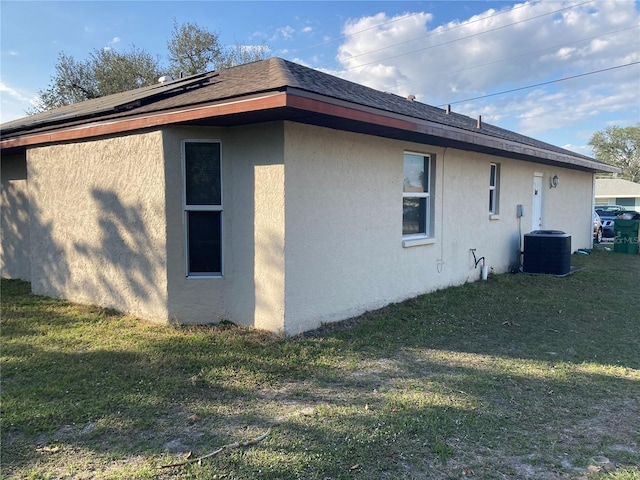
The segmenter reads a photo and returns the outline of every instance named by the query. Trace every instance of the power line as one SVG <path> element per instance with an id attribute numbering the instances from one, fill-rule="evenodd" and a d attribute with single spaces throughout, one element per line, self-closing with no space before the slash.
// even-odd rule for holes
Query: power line
<path id="1" fill-rule="evenodd" d="M 450 102 L 443 104 L 437 106 L 442 107 L 446 105 L 451 105 L 468 102 L 491 97 L 515 92 L 560 82 L 591 75 L 617 69 L 640 64 L 640 61 L 630 63 L 593 71 L 571 76 L 549 81 L 527 86 L 503 91 L 467 99 Z"/>
<path id="2" fill-rule="evenodd" d="M 431 31 L 425 35 L 401 42 L 383 47 L 381 48 L 349 57 L 350 60 L 356 58 L 374 53 L 398 46 L 403 45 L 419 40 L 432 36 L 439 35 L 460 28 L 465 27 L 478 22 L 485 21 L 492 18 L 509 13 L 521 8 L 530 7 L 541 2 L 535 2 L 531 3 L 525 3 L 516 6 L 508 10 L 506 10 L 484 17 L 479 18 L 475 20 L 461 23 L 452 27 L 437 31 Z M 371 27 L 362 31 L 370 30 L 377 27 Z M 406 53 L 413 53 L 421 50 L 415 50 Z M 461 40 L 468 37 L 464 37 L 458 40 Z M 589 0 L 587 3 L 595 0 Z M 568 9 L 573 7 L 564 7 Z M 353 69 L 358 67 L 349 67 Z M 397 57 L 389 57 L 393 59 Z M 481 32 L 476 35 L 486 32 Z M 494 31 L 490 30 L 487 32 Z"/>
<path id="3" fill-rule="evenodd" d="M 509 57 L 506 57 L 489 62 L 469 66 L 456 70 L 446 72 L 430 73 L 429 76 L 445 76 L 491 65 L 528 56 L 534 54 L 557 49 L 563 47 L 605 37 L 629 30 L 633 29 L 640 28 L 640 25 L 634 25 L 632 26 L 592 36 L 579 39 L 569 42 L 563 43 L 540 49 L 527 52 L 522 54 Z M 406 86 L 417 81 L 416 80 L 411 82 L 404 82 L 398 85 Z"/>
<path id="4" fill-rule="evenodd" d="M 400 57 L 414 53 L 450 44 L 496 31 L 512 26 L 550 15 L 569 9 L 584 5 L 589 3 L 593 3 L 596 0 L 589 0 L 576 4 L 529 18 L 481 32 L 438 44 L 425 47 L 419 49 L 413 50 L 396 55 L 350 67 L 342 69 L 345 71 L 363 67 L 369 65 Z M 380 49 L 368 52 L 368 54 L 383 50 L 391 47 L 385 47 Z M 442 32 L 432 32 L 432 34 L 440 33 Z"/>
<path id="5" fill-rule="evenodd" d="M 325 41 L 299 49 L 291 51 L 292 54 L 296 54 L 303 51 L 322 46 L 333 43 L 340 40 L 352 37 L 365 32 L 393 23 L 416 16 L 425 12 L 416 12 L 414 13 L 405 15 L 400 17 L 394 18 L 386 22 L 366 28 L 350 34 L 346 35 L 341 35 L 337 37 L 329 39 Z"/>
<path id="6" fill-rule="evenodd" d="M 429 46 L 396 55 L 379 60 L 366 63 L 343 69 L 343 71 L 363 67 L 375 63 L 396 58 L 413 53 L 446 45 L 503 29 L 512 26 L 557 13 L 594 2 L 596 0 L 588 0 L 529 18 L 456 39 L 436 45 Z M 615 66 L 527 86 L 447 103 L 451 105 L 497 96 L 569 80 L 639 64 L 640 62 L 632 62 L 627 64 Z M 514 8 L 468 22 L 459 24 L 450 28 L 438 31 L 433 31 L 426 35 L 350 57 L 352 59 L 402 45 L 431 36 L 447 32 L 457 28 L 465 27 L 472 23 L 483 21 L 503 14 L 512 12 L 518 8 L 532 6 L 542 2 L 533 2 L 519 5 Z M 468 67 L 459 71 L 485 66 L 547 50 L 601 37 L 639 27 L 633 26 L 596 36 L 589 37 L 559 45 L 479 65 Z M 399 21 L 415 16 L 424 12 L 418 12 L 393 19 L 381 24 L 375 25 L 348 35 L 344 35 L 324 42 L 297 50 L 295 52 L 306 50 L 347 38 Z M 448 74 L 458 72 L 448 72 Z"/>

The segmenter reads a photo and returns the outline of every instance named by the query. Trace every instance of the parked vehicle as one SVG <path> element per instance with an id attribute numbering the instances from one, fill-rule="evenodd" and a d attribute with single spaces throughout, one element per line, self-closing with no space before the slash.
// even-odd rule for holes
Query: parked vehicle
<path id="1" fill-rule="evenodd" d="M 617 216 L 622 213 L 626 213 L 626 207 L 617 205 L 595 205 L 595 212 L 599 215 L 602 222 L 603 236 L 605 238 L 611 238 L 615 237 L 614 222 Z"/>
<path id="2" fill-rule="evenodd" d="M 598 214 L 594 208 L 593 215 L 593 230 L 594 242 L 599 243 L 602 241 L 603 231 L 603 222 Z"/>

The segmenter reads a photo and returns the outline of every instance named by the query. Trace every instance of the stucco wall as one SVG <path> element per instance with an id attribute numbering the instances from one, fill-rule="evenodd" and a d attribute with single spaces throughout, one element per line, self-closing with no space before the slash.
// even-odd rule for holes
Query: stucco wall
<path id="1" fill-rule="evenodd" d="M 574 170 L 556 168 L 544 166 L 538 170 L 544 173 L 543 182 L 543 190 L 546 197 L 544 213 L 544 229 L 561 230 L 572 235 L 572 251 L 582 248 L 588 248 L 592 246 L 593 232 L 593 219 L 592 215 L 593 195 L 593 174 Z M 559 176 L 559 185 L 555 188 L 550 188 L 550 180 L 555 175 Z"/>
<path id="2" fill-rule="evenodd" d="M 185 323 L 210 323 L 226 319 L 240 324 L 277 331 L 282 329 L 284 316 L 284 196 L 283 123 L 271 123 L 262 125 L 231 128 L 167 128 L 163 137 L 166 155 L 168 234 L 169 317 Z M 182 202 L 181 141 L 196 140 L 220 140 L 222 149 L 223 207 L 223 276 L 219 278 L 188 278 L 186 274 L 184 213 Z"/>
<path id="3" fill-rule="evenodd" d="M 26 159 L 25 155 L 3 156 L 1 162 L 0 241 L 0 273 L 2 277 L 27 280 L 31 280 L 30 243 L 29 210 Z"/>
<path id="4" fill-rule="evenodd" d="M 159 131 L 30 150 L 27 157 L 33 291 L 114 308 L 152 319 L 190 323 L 209 323 L 227 319 L 241 324 L 294 334 L 433 290 L 480 278 L 480 268 L 475 268 L 472 249 L 498 274 L 518 266 L 521 237 L 531 230 L 533 176 L 542 175 L 543 228 L 563 230 L 572 235 L 572 249 L 591 246 L 591 209 L 593 178 L 591 174 L 457 150 L 386 139 L 287 122 L 228 128 L 172 127 Z M 186 272 L 181 141 L 206 139 L 221 141 L 223 190 L 223 276 L 216 278 L 188 278 Z M 434 240 L 426 245 L 402 247 L 402 203 L 403 153 L 407 151 L 429 154 L 435 157 Z M 490 217 L 488 210 L 489 163 L 500 163 L 500 214 Z M 549 188 L 549 179 L 556 174 L 561 179 L 558 188 Z M 516 218 L 517 204 L 524 205 L 525 217 Z M 5 203 L 5 173 L 3 169 L 3 208 Z"/>
<path id="5" fill-rule="evenodd" d="M 399 262 L 401 233 L 402 153 L 395 163 L 399 145 L 389 140 L 288 123 L 285 132 L 286 233 L 286 299 L 285 330 L 291 334 L 317 327 L 321 321 L 339 320 L 397 299 L 401 290 L 408 295 L 418 291 L 405 276 L 399 285 L 390 285 L 399 278 L 390 268 L 404 270 L 404 265 L 393 263 Z"/>
<path id="6" fill-rule="evenodd" d="M 155 131 L 79 143 L 49 146 L 29 150 L 27 156 L 30 204 L 32 269 L 32 290 L 37 293 L 113 308 L 153 320 L 166 321 L 166 235 L 162 133 Z"/>
<path id="7" fill-rule="evenodd" d="M 322 322 L 340 320 L 387 304 L 451 285 L 477 280 L 480 276 L 480 268 L 475 269 L 472 248 L 497 273 L 506 272 L 519 264 L 519 239 L 530 231 L 534 173 L 543 173 L 543 208 L 544 228 L 563 230 L 572 235 L 572 249 L 590 246 L 592 175 L 584 173 L 485 155 L 372 137 L 287 122 L 285 131 L 286 239 L 286 288 L 285 331 L 295 333 L 316 327 Z M 435 241 L 430 244 L 403 248 L 401 232 L 403 151 L 436 154 L 435 204 Z M 500 164 L 500 213 L 491 219 L 488 210 L 489 165 L 492 161 Z M 562 179 L 557 189 L 548 188 L 549 178 L 555 174 Z M 525 215 L 520 221 L 515 215 L 518 203 L 524 205 Z"/>

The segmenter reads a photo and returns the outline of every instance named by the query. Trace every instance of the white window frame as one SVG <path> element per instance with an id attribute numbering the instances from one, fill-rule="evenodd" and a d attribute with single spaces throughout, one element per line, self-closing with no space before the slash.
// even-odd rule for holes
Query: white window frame
<path id="1" fill-rule="evenodd" d="M 489 188 L 489 213 L 492 218 L 496 218 L 499 214 L 500 198 L 499 200 L 500 192 L 500 163 L 490 163 Z"/>
<path id="2" fill-rule="evenodd" d="M 433 228 L 433 191 L 435 183 L 435 155 L 423 152 L 405 151 L 403 154 L 403 176 L 404 174 L 404 162 L 407 155 L 423 157 L 424 163 L 424 171 L 428 171 L 428 180 L 427 185 L 423 185 L 426 191 L 420 192 L 405 192 L 403 183 L 403 191 L 402 198 L 423 198 L 427 201 L 425 207 L 424 230 L 426 231 L 413 234 L 403 234 L 402 239 L 403 247 L 408 247 L 433 243 L 435 242 Z"/>
<path id="3" fill-rule="evenodd" d="M 186 278 L 222 278 L 224 274 L 224 226 L 223 187 L 222 142 L 217 139 L 186 139 L 181 141 L 181 161 L 182 183 L 182 203 L 183 215 L 185 264 Z M 186 145 L 190 143 L 210 143 L 219 145 L 220 159 L 219 157 L 220 183 L 220 205 L 191 205 L 187 204 L 186 151 Z M 190 272 L 189 245 L 189 212 L 198 212 L 196 211 L 209 212 L 220 212 L 220 272 Z"/>

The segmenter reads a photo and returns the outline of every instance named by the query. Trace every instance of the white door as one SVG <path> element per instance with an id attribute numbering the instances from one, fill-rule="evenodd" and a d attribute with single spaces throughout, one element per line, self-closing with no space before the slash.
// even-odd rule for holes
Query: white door
<path id="1" fill-rule="evenodd" d="M 532 231 L 538 230 L 542 229 L 543 225 L 542 212 L 542 196 L 543 176 L 535 174 L 534 176 L 533 189 L 532 225 Z"/>

